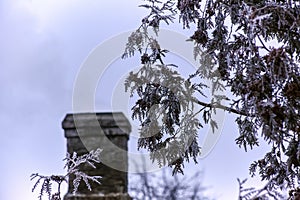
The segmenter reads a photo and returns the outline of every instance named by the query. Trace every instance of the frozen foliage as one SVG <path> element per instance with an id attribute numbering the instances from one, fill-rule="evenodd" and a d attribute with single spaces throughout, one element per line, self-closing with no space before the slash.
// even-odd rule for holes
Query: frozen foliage
<path id="1" fill-rule="evenodd" d="M 126 90 L 130 89 L 131 94 L 137 91 L 138 99 L 135 105 L 132 109 L 132 119 L 138 119 L 141 123 L 141 127 L 140 132 L 141 136 L 138 142 L 138 147 L 148 149 L 151 153 L 151 158 L 158 161 L 162 165 L 168 164 L 174 166 L 174 173 L 178 171 L 183 172 L 180 166 L 183 162 L 183 159 L 188 159 L 190 154 L 196 162 L 196 157 L 200 151 L 197 142 L 197 130 L 202 126 L 194 113 L 190 112 L 195 103 L 190 100 L 195 98 L 192 95 L 196 90 L 192 88 L 200 89 L 206 85 L 202 84 L 192 84 L 189 80 L 185 80 L 179 75 L 177 71 L 172 69 L 177 66 L 164 64 L 161 60 L 166 51 L 161 49 L 155 39 L 150 38 L 150 42 L 151 54 L 143 53 L 142 60 L 143 65 L 137 73 L 131 72 L 125 84 Z M 157 59 L 160 63 L 154 65 Z M 182 134 L 188 131 L 190 135 Z M 184 143 L 192 144 L 194 145 L 183 145 Z"/>
<path id="2" fill-rule="evenodd" d="M 191 157 L 195 160 L 200 151 L 197 141 L 198 130 L 207 122 L 217 129 L 217 125 L 211 118 L 211 113 L 216 109 L 223 109 L 235 115 L 240 134 L 236 139 L 236 143 L 247 151 L 259 145 L 260 137 L 268 142 L 271 150 L 262 158 L 254 162 L 250 167 L 250 174 L 258 173 L 263 180 L 268 180 L 273 187 L 285 185 L 291 188 L 296 188 L 299 182 L 300 166 L 300 72 L 299 64 L 300 54 L 300 0 L 207 0 L 202 2 L 195 0 L 179 0 L 167 1 L 147 0 L 147 5 L 142 6 L 150 11 L 149 15 L 144 18 L 141 25 L 129 38 L 123 57 L 133 56 L 136 51 L 140 53 L 141 59 L 141 69 L 137 72 L 131 72 L 126 81 L 125 85 L 132 95 L 137 94 L 138 99 L 132 110 L 134 119 L 138 119 L 141 124 L 141 138 L 138 144 L 139 148 L 144 148 L 150 151 L 153 159 L 161 163 L 166 163 L 173 167 L 174 173 L 183 172 L 183 163 Z M 161 22 L 172 23 L 176 15 L 180 16 L 178 21 L 183 24 L 183 28 L 194 28 L 196 32 L 187 40 L 194 43 L 194 57 L 199 63 L 199 68 L 187 78 L 182 78 L 174 68 L 175 64 L 164 64 L 164 58 L 169 52 L 158 44 L 156 36 L 148 35 L 149 29 L 154 29 L 158 35 Z M 213 81 L 212 93 L 212 99 L 205 103 L 199 100 L 197 94 L 203 94 L 203 89 L 205 85 L 200 82 L 204 78 Z M 223 96 L 217 96 L 218 90 L 229 89 L 234 97 L 228 101 L 230 106 L 225 106 L 223 100 L 229 100 Z M 201 106 L 200 110 L 195 109 L 196 104 Z"/>
<path id="3" fill-rule="evenodd" d="M 90 176 L 83 172 L 79 170 L 79 166 L 83 164 L 87 164 L 94 168 L 95 168 L 94 163 L 99 163 L 100 161 L 99 157 L 101 150 L 97 149 L 81 156 L 77 156 L 76 151 L 71 155 L 67 153 L 65 160 L 66 164 L 65 163 L 65 168 L 67 168 L 67 173 L 64 175 L 57 175 L 45 176 L 35 173 L 31 175 L 31 180 L 37 179 L 32 189 L 32 193 L 36 190 L 39 185 L 41 185 L 40 193 L 37 199 L 42 200 L 43 195 L 47 195 L 49 200 L 61 200 L 61 196 L 60 192 L 62 182 L 67 182 L 70 176 L 75 176 L 73 183 L 74 188 L 72 193 L 76 193 L 81 180 L 83 180 L 85 184 L 91 192 L 92 189 L 88 181 L 92 181 L 100 184 L 99 179 L 102 177 L 98 176 Z M 53 194 L 52 183 L 57 183 L 58 187 L 57 192 Z"/>

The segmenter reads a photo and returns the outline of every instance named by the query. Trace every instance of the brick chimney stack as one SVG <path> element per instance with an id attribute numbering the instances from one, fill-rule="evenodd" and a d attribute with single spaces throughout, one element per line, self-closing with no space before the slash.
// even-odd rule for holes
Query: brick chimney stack
<path id="1" fill-rule="evenodd" d="M 89 166 L 82 166 L 81 170 L 90 175 L 98 176 L 102 176 L 101 185 L 95 183 L 91 183 L 92 191 L 88 190 L 84 182 L 81 182 L 78 191 L 75 195 L 72 194 L 73 186 L 73 178 L 71 177 L 69 181 L 68 193 L 65 195 L 64 200 L 131 200 L 131 199 L 127 192 L 128 180 L 127 173 L 128 165 L 127 144 L 131 130 L 130 124 L 126 117 L 121 113 L 82 113 L 78 114 L 67 114 L 62 123 L 62 125 L 67 142 L 67 151 L 71 154 L 76 151 L 80 156 L 91 150 L 99 148 L 103 150 L 100 155 L 101 163 L 96 165 L 96 169 Z"/>

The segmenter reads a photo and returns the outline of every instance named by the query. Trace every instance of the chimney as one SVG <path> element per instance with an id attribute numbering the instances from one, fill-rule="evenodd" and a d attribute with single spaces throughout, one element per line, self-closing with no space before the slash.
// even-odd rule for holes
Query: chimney
<path id="1" fill-rule="evenodd" d="M 70 177 L 68 188 L 68 193 L 65 195 L 64 200 L 131 200 L 131 199 L 127 192 L 128 178 L 127 173 L 128 165 L 127 144 L 131 130 L 130 124 L 126 117 L 121 113 L 91 113 L 67 114 L 62 123 L 62 125 L 67 142 L 67 151 L 71 154 L 76 151 L 78 155 L 82 155 L 98 148 L 103 149 L 100 155 L 101 163 L 96 165 L 95 169 L 86 165 L 82 166 L 81 170 L 89 175 L 98 176 L 102 176 L 100 181 L 101 185 L 91 182 L 92 191 L 89 191 L 83 181 L 81 182 L 77 193 L 73 195 L 73 177 Z"/>

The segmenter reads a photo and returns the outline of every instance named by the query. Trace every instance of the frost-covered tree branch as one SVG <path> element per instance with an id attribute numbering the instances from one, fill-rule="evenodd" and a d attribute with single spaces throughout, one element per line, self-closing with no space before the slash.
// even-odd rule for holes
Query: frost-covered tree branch
<path id="1" fill-rule="evenodd" d="M 61 185 L 64 181 L 67 183 L 71 175 L 76 177 L 73 182 L 74 187 L 73 192 L 76 193 L 79 185 L 83 180 L 89 190 L 93 190 L 88 182 L 92 181 L 100 184 L 99 179 L 102 177 L 96 176 L 90 176 L 80 170 L 79 167 L 83 164 L 87 164 L 94 168 L 95 168 L 95 163 L 100 163 L 100 154 L 101 150 L 97 149 L 81 156 L 77 156 L 77 154 L 75 151 L 71 156 L 68 152 L 65 159 L 64 159 L 66 163 L 64 168 L 67 168 L 67 173 L 64 175 L 56 175 L 46 176 L 35 173 L 31 175 L 31 180 L 36 180 L 36 181 L 32 189 L 33 193 L 39 185 L 41 187 L 38 198 L 40 200 L 44 197 L 42 196 L 47 195 L 49 200 L 61 200 Z M 53 193 L 52 187 L 53 183 L 57 183 L 57 192 Z"/>
<path id="2" fill-rule="evenodd" d="M 218 127 L 211 116 L 215 109 L 222 109 L 236 115 L 236 123 L 239 130 L 239 135 L 236 139 L 237 145 L 247 150 L 259 145 L 259 139 L 265 140 L 270 146 L 270 151 L 266 153 L 264 157 L 252 163 L 249 171 L 253 177 L 257 172 L 263 180 L 270 180 L 275 187 L 284 184 L 294 189 L 299 181 L 300 167 L 300 24 L 300 2 L 295 0 L 286 1 L 280 0 L 227 0 L 223 1 L 209 0 L 204 1 L 186 0 L 167 1 L 145 0 L 147 6 L 142 7 L 149 10 L 149 15 L 141 21 L 141 25 L 128 39 L 123 57 L 132 56 L 139 52 L 141 59 L 141 69 L 137 72 L 131 72 L 125 83 L 126 89 L 138 99 L 132 109 L 132 117 L 141 123 L 141 138 L 138 143 L 139 148 L 144 148 L 150 151 L 152 158 L 160 164 L 169 164 L 175 172 L 183 172 L 183 164 L 191 158 L 196 162 L 197 156 L 201 153 L 197 138 L 201 128 L 208 123 L 214 128 Z M 192 29 L 194 33 L 186 39 L 194 44 L 194 57 L 199 64 L 195 72 L 186 78 L 182 77 L 176 69 L 182 67 L 175 63 L 165 63 L 165 59 L 169 51 L 158 43 L 159 29 L 162 23 L 175 23 L 176 15 L 184 29 Z M 212 81 L 211 98 L 204 102 L 201 98 L 206 97 L 204 79 Z M 230 101 L 226 96 L 218 96 L 218 91 L 228 91 L 232 97 Z M 221 103 L 225 100 L 229 103 L 228 107 Z M 148 34 L 152 28 L 156 35 Z M 203 106 L 200 110 L 195 109 L 197 105 Z"/>

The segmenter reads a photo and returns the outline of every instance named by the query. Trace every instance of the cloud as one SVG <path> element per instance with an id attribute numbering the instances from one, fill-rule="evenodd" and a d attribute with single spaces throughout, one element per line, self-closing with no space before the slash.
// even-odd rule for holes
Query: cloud
<path id="1" fill-rule="evenodd" d="M 56 0 L 21 0 L 13 1 L 5 0 L 1 2 L 2 8 L 0 23 L 5 27 L 0 34 L 0 64 L 2 71 L 0 74 L 0 83 L 3 87 L 0 96 L 0 107 L 8 112 L 2 115 L 9 116 L 17 110 L 26 113 L 34 113 L 39 114 L 40 110 L 46 107 L 55 107 L 49 111 L 65 107 L 68 100 L 68 106 L 69 111 L 71 107 L 71 96 L 73 84 L 80 66 L 84 59 L 94 47 L 102 41 L 117 33 L 125 31 L 129 23 L 134 28 L 139 19 L 134 12 L 131 12 L 129 8 L 136 8 L 136 1 L 123 1 L 116 3 L 102 1 L 84 0 L 64 0 L 60 1 Z"/>

